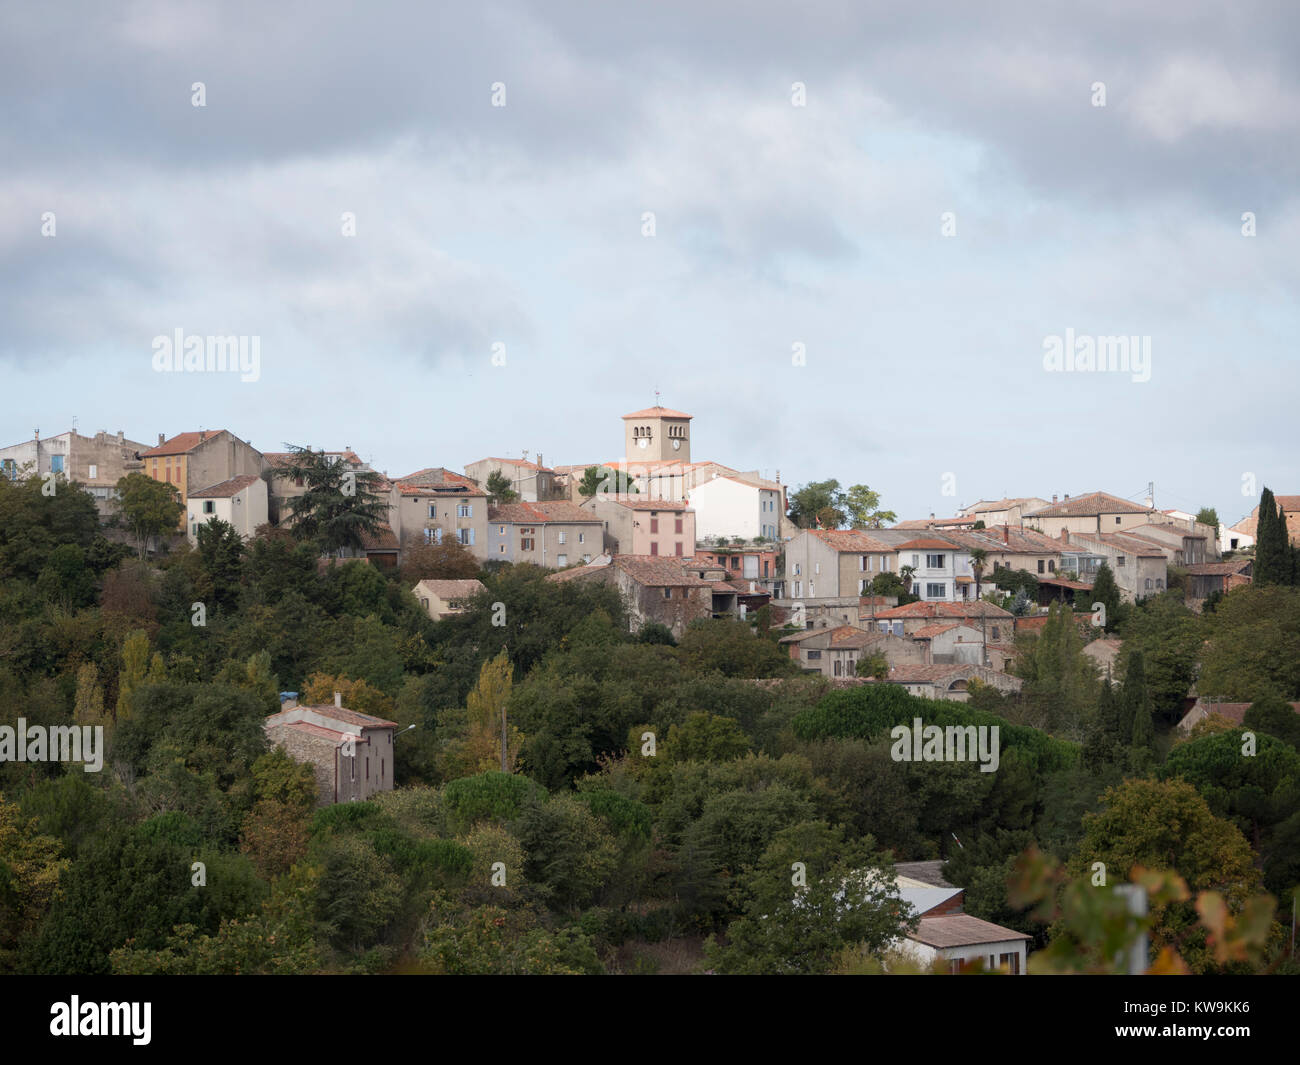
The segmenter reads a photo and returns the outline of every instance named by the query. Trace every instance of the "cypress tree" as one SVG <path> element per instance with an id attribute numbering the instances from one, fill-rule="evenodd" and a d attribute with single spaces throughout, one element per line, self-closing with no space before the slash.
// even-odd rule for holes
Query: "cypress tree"
<path id="1" fill-rule="evenodd" d="M 1122 709 L 1126 735 L 1122 739 L 1129 746 L 1142 749 L 1149 748 L 1154 738 L 1154 728 L 1151 715 L 1150 699 L 1147 691 L 1143 656 L 1141 652 L 1134 652 L 1128 661 L 1122 691 Z"/>
<path id="2" fill-rule="evenodd" d="M 1103 562 L 1096 573 L 1091 593 L 1091 603 L 1102 602 L 1105 607 L 1105 619 L 1104 632 L 1113 632 L 1118 619 L 1120 600 L 1120 593 L 1112 571 L 1107 563 Z"/>
<path id="3" fill-rule="evenodd" d="M 1290 571 L 1290 552 L 1286 537 L 1284 518 L 1279 518 L 1273 494 L 1266 486 L 1261 494 L 1257 521 L 1253 583 L 1259 585 L 1282 584 L 1289 583 Z"/>

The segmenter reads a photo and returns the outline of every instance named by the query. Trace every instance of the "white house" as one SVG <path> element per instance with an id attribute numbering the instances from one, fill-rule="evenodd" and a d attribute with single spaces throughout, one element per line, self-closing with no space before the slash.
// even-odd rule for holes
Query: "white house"
<path id="1" fill-rule="evenodd" d="M 736 476 L 716 473 L 713 478 L 696 485 L 689 493 L 690 502 L 696 512 L 696 538 L 712 539 L 718 537 L 739 538 L 750 540 L 760 537 L 775 541 L 778 537 L 783 495 L 781 486 L 775 482 L 754 483 Z"/>
<path id="2" fill-rule="evenodd" d="M 969 551 L 952 542 L 931 537 L 908 540 L 896 545 L 897 571 L 902 574 L 904 567 L 911 567 L 911 591 L 922 600 L 952 602 L 974 598 L 974 580 Z"/>
<path id="3" fill-rule="evenodd" d="M 187 501 L 187 537 L 192 545 L 197 544 L 198 527 L 215 518 L 229 523 L 246 540 L 252 538 L 258 526 L 268 522 L 268 484 L 258 475 L 249 474 L 230 479 L 189 494 Z"/>
<path id="4" fill-rule="evenodd" d="M 963 964 L 981 962 L 990 970 L 1004 969 L 1011 975 L 1027 974 L 1027 945 L 1029 936 L 963 913 L 964 890 L 947 883 L 937 871 L 940 862 L 898 863 L 896 867 L 899 895 L 919 917 L 918 927 L 892 944 L 897 952 L 925 966 L 942 960 L 955 974 Z"/>

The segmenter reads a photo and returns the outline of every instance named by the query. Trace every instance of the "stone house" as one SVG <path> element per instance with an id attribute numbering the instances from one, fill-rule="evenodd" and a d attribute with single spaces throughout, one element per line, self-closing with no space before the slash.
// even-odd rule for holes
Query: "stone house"
<path id="1" fill-rule="evenodd" d="M 1062 532 L 1086 534 L 1103 534 L 1123 531 L 1155 520 L 1160 513 L 1147 505 L 1139 505 L 1103 492 L 1095 492 L 1072 498 L 1067 494 L 1060 502 L 1054 495 L 1051 504 L 1023 514 L 1023 524 L 1049 536 L 1059 537 Z"/>
<path id="2" fill-rule="evenodd" d="M 695 512 L 686 502 L 667 499 L 651 500 L 641 499 L 634 495 L 617 495 L 610 493 L 599 493 L 582 502 L 581 508 L 597 518 L 602 523 L 604 531 L 604 550 L 613 554 L 641 556 L 686 558 L 693 557 L 696 547 Z"/>
<path id="3" fill-rule="evenodd" d="M 549 568 L 563 568 L 578 561 L 586 565 L 603 552 L 604 528 L 602 520 L 590 510 L 581 508 L 569 502 L 522 502 L 488 507 L 488 529 L 487 558 L 491 560 L 532 563 Z"/>
<path id="4" fill-rule="evenodd" d="M 536 462 L 524 458 L 516 459 L 491 457 L 475 461 L 465 466 L 465 474 L 475 481 L 479 487 L 486 489 L 489 477 L 495 472 L 500 472 L 510 483 L 522 502 L 544 502 L 559 498 L 555 471 L 541 464 L 541 455 Z"/>
<path id="5" fill-rule="evenodd" d="M 595 580 L 614 585 L 623 597 L 629 611 L 629 631 L 636 632 L 648 621 L 664 624 L 679 639 L 692 621 L 711 618 L 713 614 L 713 588 L 710 583 L 686 571 L 678 561 L 669 557 L 620 555 L 612 558 L 605 556 L 589 565 L 552 574 L 546 579 L 554 581 Z"/>
<path id="6" fill-rule="evenodd" d="M 443 468 L 427 468 L 397 479 L 392 486 L 390 500 L 391 527 L 398 539 L 403 555 L 412 547 L 421 544 L 441 544 L 445 538 L 457 541 L 481 561 L 488 557 L 488 515 L 487 494 L 470 479 Z"/>
<path id="7" fill-rule="evenodd" d="M 432 620 L 439 621 L 446 617 L 463 613 L 465 600 L 471 599 L 486 589 L 480 581 L 473 579 L 425 579 L 418 582 L 411 590 Z"/>
<path id="8" fill-rule="evenodd" d="M 112 435 L 102 430 L 90 437 L 70 431 L 42 439 L 37 431 L 31 440 L 0 449 L 0 475 L 13 480 L 25 474 L 46 475 L 51 473 L 63 475 L 67 480 L 82 484 L 94 499 L 101 518 L 107 516 L 115 509 L 116 482 L 130 472 L 144 472 L 139 454 L 147 449 L 149 445 L 126 439 L 121 430 Z"/>
<path id="9" fill-rule="evenodd" d="M 379 792 L 393 790 L 393 747 L 398 724 L 341 707 L 341 694 L 336 692 L 334 706 L 299 706 L 294 701 L 266 719 L 264 726 L 268 739 L 285 750 L 295 761 L 312 765 L 315 771 L 318 806 L 366 799 Z"/>

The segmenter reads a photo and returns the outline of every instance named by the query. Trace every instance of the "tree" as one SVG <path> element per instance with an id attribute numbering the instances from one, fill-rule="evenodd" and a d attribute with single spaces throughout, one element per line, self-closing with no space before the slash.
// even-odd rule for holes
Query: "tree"
<path id="1" fill-rule="evenodd" d="M 903 565 L 899 571 L 899 575 L 906 593 L 910 595 L 914 576 L 916 571 L 916 567 L 909 565 Z"/>
<path id="2" fill-rule="evenodd" d="M 287 444 L 292 457 L 282 471 L 284 478 L 303 481 L 306 491 L 289 502 L 292 523 L 291 530 L 296 539 L 313 543 L 325 555 L 340 555 L 345 548 L 357 552 L 363 547 L 365 537 L 375 535 L 387 519 L 388 504 L 377 492 L 381 477 L 374 471 L 350 468 L 349 464 L 308 448 Z"/>
<path id="3" fill-rule="evenodd" d="M 445 716 L 454 736 L 446 744 L 443 756 L 444 773 L 448 777 L 463 777 L 496 769 L 508 774 L 516 772 L 524 737 L 517 728 L 507 723 L 507 708 L 513 688 L 513 669 L 504 647 L 496 656 L 482 665 L 477 683 L 466 699 L 466 711 L 451 710 Z M 503 732 L 506 739 L 504 751 L 502 747 Z"/>
<path id="4" fill-rule="evenodd" d="M 133 708 L 131 700 L 134 690 L 141 684 L 145 682 L 149 663 L 149 639 L 143 631 L 132 632 L 124 642 L 122 650 L 122 666 L 118 676 L 118 698 L 116 706 L 115 719 L 121 721 L 131 717 Z"/>
<path id="5" fill-rule="evenodd" d="M 420 544 L 409 549 L 402 573 L 405 583 L 412 584 L 427 579 L 471 579 L 480 576 L 480 564 L 468 548 L 448 536 L 439 543 Z"/>
<path id="6" fill-rule="evenodd" d="M 1105 611 L 1104 617 L 1105 621 L 1103 628 L 1106 633 L 1114 632 L 1120 620 L 1121 600 L 1120 592 L 1108 562 L 1102 562 L 1095 575 L 1091 592 L 1091 604 L 1102 603 Z"/>
<path id="7" fill-rule="evenodd" d="M 1136 866 L 1174 871 L 1194 890 L 1213 889 L 1222 892 L 1230 912 L 1238 912 L 1261 883 L 1248 842 L 1235 826 L 1214 816 L 1205 800 L 1185 781 L 1132 780 L 1106 790 L 1102 812 L 1084 815 L 1085 834 L 1068 866 L 1072 876 L 1082 879 L 1091 875 L 1095 861 L 1104 863 L 1108 878 L 1122 882 Z M 1196 915 L 1190 902 L 1153 904 L 1151 938 L 1155 952 L 1166 946 L 1178 946 L 1193 970 L 1203 972 L 1214 966 L 1205 946 L 1204 933 L 1195 931 Z"/>
<path id="8" fill-rule="evenodd" d="M 1151 701 L 1146 682 L 1143 656 L 1141 652 L 1134 652 L 1128 658 L 1120 694 L 1121 717 L 1127 736 L 1127 742 L 1135 751 L 1143 752 L 1149 751 L 1154 740 Z"/>
<path id="9" fill-rule="evenodd" d="M 232 606 L 238 599 L 243 556 L 245 548 L 243 539 L 233 525 L 215 517 L 199 525 L 196 532 L 197 549 L 206 579 L 197 590 L 200 596 L 224 606 Z"/>
<path id="10" fill-rule="evenodd" d="M 1258 512 L 1252 583 L 1257 587 L 1272 585 L 1288 585 L 1292 583 L 1292 563 L 1285 516 L 1277 506 L 1272 491 L 1266 487 L 1262 490 Z"/>
<path id="11" fill-rule="evenodd" d="M 855 668 L 856 676 L 861 677 L 870 677 L 880 680 L 887 678 L 889 670 L 889 665 L 884 653 L 876 652 L 859 659 Z"/>
<path id="12" fill-rule="evenodd" d="M 140 558 L 144 559 L 151 541 L 155 538 L 176 530 L 184 510 L 176 486 L 133 471 L 120 479 L 116 485 L 121 515 L 134 536 Z"/>
<path id="13" fill-rule="evenodd" d="M 801 528 L 840 528 L 848 518 L 845 508 L 845 496 L 837 480 L 833 479 L 821 482 L 810 482 L 789 495 L 788 518 Z"/>
<path id="14" fill-rule="evenodd" d="M 1217 533 L 1220 522 L 1215 508 L 1211 507 L 1201 507 L 1194 518 L 1197 523 L 1208 525 L 1215 529 Z"/>
<path id="15" fill-rule="evenodd" d="M 59 839 L 39 833 L 36 818 L 24 818 L 17 804 L 7 802 L 0 793 L 0 971 L 9 971 L 11 957 L 21 938 L 35 929 L 52 903 L 61 895 L 59 880 L 69 862 L 63 855 Z"/>
<path id="16" fill-rule="evenodd" d="M 848 517 L 850 527 L 854 529 L 879 529 L 897 521 L 897 514 L 892 511 L 880 510 L 880 494 L 865 485 L 858 484 L 850 487 L 844 495 L 843 505 Z"/>
<path id="17" fill-rule="evenodd" d="M 1208 640 L 1202 654 L 1197 686 L 1200 693 L 1234 701 L 1253 701 L 1273 694 L 1288 700 L 1300 700 L 1300 657 L 1294 651 L 1300 644 L 1300 589 L 1273 585 L 1265 587 L 1248 586 L 1235 589 L 1224 597 L 1208 620 Z"/>
<path id="18" fill-rule="evenodd" d="M 728 926 L 725 948 L 710 940 L 705 952 L 719 972 L 730 974 L 825 974 L 844 949 L 851 947 L 867 955 L 880 955 L 891 941 L 915 927 L 915 916 L 899 895 L 889 858 L 875 851 L 874 839 L 846 840 L 843 826 L 832 827 L 824 821 L 804 821 L 776 833 L 753 869 L 741 874 L 732 897 L 741 914 Z"/>
<path id="19" fill-rule="evenodd" d="M 486 482 L 485 489 L 488 494 L 488 504 L 494 506 L 516 502 L 520 497 L 518 492 L 514 490 L 512 483 L 498 468 L 490 473 Z"/>
<path id="20" fill-rule="evenodd" d="M 633 493 L 640 494 L 630 472 L 617 470 L 602 466 L 591 466 L 586 468 L 578 487 L 579 494 L 588 498 L 600 493 L 628 494 Z"/>

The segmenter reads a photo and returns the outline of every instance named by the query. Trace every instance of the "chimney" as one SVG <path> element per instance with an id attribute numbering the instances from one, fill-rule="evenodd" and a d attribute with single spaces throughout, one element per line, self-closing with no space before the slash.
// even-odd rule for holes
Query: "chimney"
<path id="1" fill-rule="evenodd" d="M 342 708 L 342 697 L 341 692 L 335 690 L 334 695 L 334 706 L 337 708 Z"/>
<path id="2" fill-rule="evenodd" d="M 1068 529 L 1063 528 L 1060 533 L 1060 540 L 1064 543 L 1069 543 L 1069 533 Z"/>
<path id="3" fill-rule="evenodd" d="M 162 446 L 166 441 L 165 434 L 159 432 L 158 437 L 158 446 Z"/>
<path id="4" fill-rule="evenodd" d="M 116 435 L 117 439 L 117 443 L 120 445 L 124 445 L 124 434 L 122 430 L 118 430 Z"/>
<path id="5" fill-rule="evenodd" d="M 1009 544 L 1009 526 L 1004 524 L 1003 528 L 1003 532 L 1004 544 Z"/>
<path id="6" fill-rule="evenodd" d="M 199 436 L 201 444 L 206 440 L 206 430 L 200 430 Z"/>

